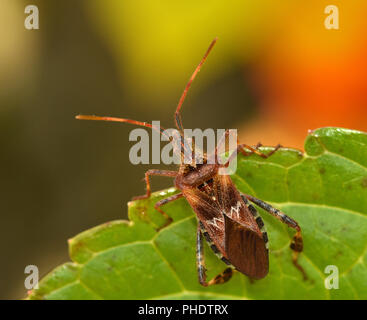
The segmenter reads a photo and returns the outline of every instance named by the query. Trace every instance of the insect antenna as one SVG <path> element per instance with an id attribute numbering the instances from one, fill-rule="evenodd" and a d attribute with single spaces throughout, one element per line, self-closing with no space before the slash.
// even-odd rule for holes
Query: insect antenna
<path id="1" fill-rule="evenodd" d="M 181 108 L 191 84 L 200 70 L 210 52 L 217 41 L 218 38 L 215 38 L 211 43 L 204 56 L 194 71 L 189 80 L 180 98 L 175 114 L 175 122 L 176 126 L 179 131 L 181 137 L 180 142 L 181 146 L 180 150 L 181 156 L 181 163 L 185 158 L 185 154 L 191 153 L 193 158 L 193 153 L 195 148 L 194 141 L 191 149 L 187 146 L 183 137 L 183 128 L 181 116 L 180 112 Z M 144 122 L 123 118 L 119 118 L 106 116 L 84 115 L 78 115 L 74 118 L 81 120 L 91 120 L 104 121 L 117 122 L 128 123 L 140 126 L 151 128 L 157 130 L 170 141 L 174 139 L 167 135 L 163 127 L 156 127 L 151 124 Z"/>
<path id="2" fill-rule="evenodd" d="M 193 73 L 190 78 L 181 96 L 177 107 L 175 113 L 175 120 L 176 126 L 183 136 L 183 128 L 181 116 L 180 111 L 183 103 L 186 97 L 188 91 L 191 85 L 197 74 L 200 70 L 206 59 L 216 42 L 217 42 L 218 38 L 216 37 L 211 43 L 205 54 Z"/>
<path id="3" fill-rule="evenodd" d="M 171 136 L 167 135 L 164 128 L 160 126 L 153 125 L 149 123 L 145 122 L 138 121 L 130 119 L 113 117 L 106 116 L 86 115 L 78 115 L 74 117 L 79 120 L 84 120 L 103 121 L 116 122 L 129 123 L 134 125 L 146 127 L 151 128 L 158 131 L 161 135 L 165 136 L 168 140 L 172 142 L 175 139 Z M 180 142 L 181 146 L 180 150 L 174 150 L 175 153 L 181 154 L 181 159 L 183 159 L 184 150 L 187 150 L 187 145 L 186 145 L 182 136 L 180 136 Z"/>
<path id="4" fill-rule="evenodd" d="M 107 116 L 84 115 L 83 115 L 77 115 L 75 118 L 79 120 L 91 120 L 104 121 L 117 122 L 128 123 L 140 126 L 142 126 L 150 128 L 157 130 L 163 135 L 167 136 L 165 132 L 164 133 L 164 128 L 160 126 L 153 126 L 152 124 L 145 122 L 138 121 L 124 118 L 111 117 Z"/>

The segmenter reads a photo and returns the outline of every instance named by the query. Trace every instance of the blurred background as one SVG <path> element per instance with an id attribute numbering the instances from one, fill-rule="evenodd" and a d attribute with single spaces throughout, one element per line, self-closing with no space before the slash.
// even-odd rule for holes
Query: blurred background
<path id="1" fill-rule="evenodd" d="M 191 89 L 183 109 L 183 123 L 188 128 L 238 128 L 241 142 L 302 148 L 308 130 L 323 126 L 339 126 L 367 131 L 367 1 L 340 1 L 242 0 L 216 1 L 84 0 L 44 1 L 0 0 L 0 125 L 1 135 L 0 246 L 1 252 L 0 279 L 2 299 L 17 299 L 26 296 L 24 268 L 30 264 L 38 265 L 41 277 L 58 265 L 68 260 L 67 239 L 86 229 L 110 220 L 126 218 L 127 202 L 134 196 L 144 193 L 144 172 L 149 168 L 161 166 L 132 165 L 127 155 L 132 144 L 127 139 L 132 126 L 112 123 L 77 121 L 73 117 L 80 113 L 126 117 L 145 121 L 160 120 L 163 127 L 173 127 L 173 113 L 185 84 L 213 38 L 218 35 L 219 40 Z M 37 5 L 39 10 L 39 30 L 26 30 L 24 7 L 29 4 Z M 326 6 L 331 4 L 339 7 L 339 30 L 327 30 L 324 25 Z M 171 180 L 157 177 L 153 182 L 153 189 L 171 186 Z"/>

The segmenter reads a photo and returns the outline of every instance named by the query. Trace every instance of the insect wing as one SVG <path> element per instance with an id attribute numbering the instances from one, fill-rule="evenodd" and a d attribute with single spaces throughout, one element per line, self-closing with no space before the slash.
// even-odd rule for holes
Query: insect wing
<path id="1" fill-rule="evenodd" d="M 267 275 L 269 267 L 268 252 L 265 246 L 262 236 L 255 232 L 238 223 L 232 219 L 225 215 L 224 217 L 225 229 L 225 251 L 228 259 L 236 268 L 236 269 L 254 279 L 261 279 Z"/>
<path id="2" fill-rule="evenodd" d="M 210 237 L 215 243 L 218 249 L 223 253 L 224 245 L 224 216 L 221 211 L 219 207 L 217 202 L 211 197 L 205 193 L 197 189 L 188 189 L 182 191 L 185 197 L 208 233 Z"/>
<path id="3" fill-rule="evenodd" d="M 261 232 L 252 214 L 243 200 L 239 192 L 236 188 L 231 179 L 228 175 L 219 175 L 214 178 L 213 187 L 214 191 L 214 195 L 222 212 L 230 218 L 251 230 L 257 233 L 261 236 Z"/>

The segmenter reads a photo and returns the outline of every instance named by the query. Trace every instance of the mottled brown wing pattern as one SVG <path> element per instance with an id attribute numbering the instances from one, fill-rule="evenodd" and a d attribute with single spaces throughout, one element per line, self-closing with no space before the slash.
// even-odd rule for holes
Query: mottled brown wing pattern
<path id="1" fill-rule="evenodd" d="M 227 216 L 224 217 L 225 225 L 225 251 L 227 255 L 227 258 L 236 269 L 254 279 L 261 279 L 267 275 L 269 268 L 268 251 L 265 246 L 265 243 L 262 236 L 241 225 Z"/>
<path id="2" fill-rule="evenodd" d="M 217 175 L 213 180 L 213 185 L 214 195 L 222 212 L 230 218 L 251 230 L 261 235 L 261 231 L 253 217 L 253 215 L 248 208 L 246 204 L 242 198 L 239 192 L 234 185 L 231 179 L 228 175 Z"/>
<path id="3" fill-rule="evenodd" d="M 221 253 L 236 269 L 252 278 L 257 279 L 263 278 L 268 272 L 269 264 L 268 257 L 268 253 L 262 232 L 250 210 L 231 180 L 229 176 L 219 176 L 213 177 L 213 182 L 206 186 L 201 190 L 198 188 L 189 188 L 183 191 L 185 197 L 193 209 L 196 213 L 199 220 L 212 241 Z"/>
<path id="4" fill-rule="evenodd" d="M 239 192 L 234 185 L 230 177 L 226 175 L 219 175 L 214 178 L 213 185 L 214 195 L 222 212 L 224 213 L 224 249 L 226 258 L 241 272 L 253 278 L 258 279 L 263 278 L 268 272 L 269 265 L 268 258 L 268 251 L 264 240 L 263 233 L 253 215 Z"/>
<path id="5" fill-rule="evenodd" d="M 224 254 L 224 216 L 221 211 L 220 207 L 218 206 L 218 202 L 206 193 L 194 188 L 191 189 L 183 190 L 183 194 L 196 214 L 199 220 L 210 237 L 215 243 L 218 249 Z"/>

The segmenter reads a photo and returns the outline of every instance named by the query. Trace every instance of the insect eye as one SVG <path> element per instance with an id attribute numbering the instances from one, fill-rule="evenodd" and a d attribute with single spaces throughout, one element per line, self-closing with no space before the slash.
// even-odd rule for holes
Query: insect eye
<path id="1" fill-rule="evenodd" d="M 206 183 L 210 185 L 213 183 L 213 179 L 211 179 L 206 182 Z"/>

